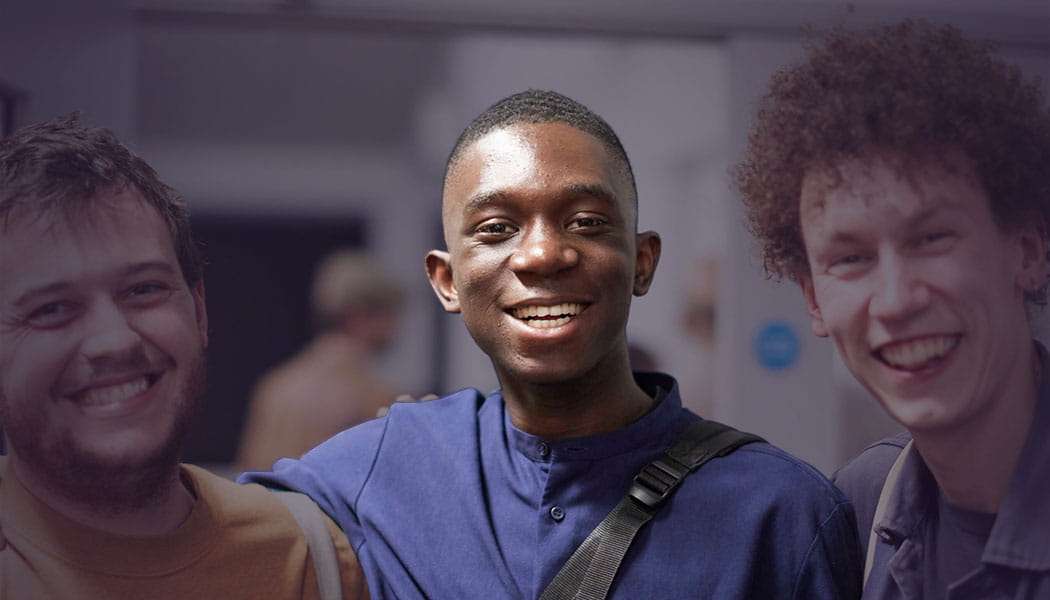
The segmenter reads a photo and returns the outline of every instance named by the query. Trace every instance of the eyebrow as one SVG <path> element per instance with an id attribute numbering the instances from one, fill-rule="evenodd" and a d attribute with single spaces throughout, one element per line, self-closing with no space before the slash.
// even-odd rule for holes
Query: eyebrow
<path id="1" fill-rule="evenodd" d="M 588 196 L 595 198 L 609 205 L 615 205 L 617 196 L 609 187 L 601 183 L 575 183 L 564 186 L 559 196 L 566 199 L 577 198 Z M 500 190 L 493 191 L 483 191 L 469 198 L 463 210 L 468 213 L 482 210 L 509 198 L 513 195 Z"/>
<path id="2" fill-rule="evenodd" d="M 933 217 L 938 213 L 954 209 L 954 205 L 946 206 L 933 206 L 922 208 L 915 214 L 907 218 L 903 227 L 906 231 L 920 225 L 925 221 Z M 837 231 L 830 240 L 830 244 L 839 244 L 848 245 L 858 242 L 861 238 L 857 235 L 848 231 Z"/>
<path id="3" fill-rule="evenodd" d="M 566 189 L 570 196 L 576 197 L 587 196 L 593 197 L 610 205 L 615 205 L 617 200 L 617 196 L 611 188 L 602 183 L 589 183 L 587 184 L 570 184 Z"/>
<path id="4" fill-rule="evenodd" d="M 58 281 L 29 289 L 15 300 L 11 306 L 19 308 L 31 303 L 35 298 L 60 293 L 74 286 L 70 281 Z M 146 261 L 128 265 L 121 273 L 121 277 L 132 277 L 145 272 L 158 271 L 168 275 L 177 275 L 177 270 L 169 263 L 157 261 Z"/>
<path id="5" fill-rule="evenodd" d="M 156 261 L 145 261 L 147 262 L 136 263 L 132 264 L 125 268 L 123 275 L 126 277 L 136 275 L 148 271 L 159 271 L 169 275 L 178 275 L 178 269 L 171 264 L 166 262 Z"/>

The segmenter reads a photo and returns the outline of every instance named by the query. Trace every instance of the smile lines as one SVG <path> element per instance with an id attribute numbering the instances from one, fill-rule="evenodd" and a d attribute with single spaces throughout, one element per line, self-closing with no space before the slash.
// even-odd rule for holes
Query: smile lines
<path id="1" fill-rule="evenodd" d="M 562 303 L 557 305 L 547 306 L 536 305 L 514 308 L 508 311 L 516 318 L 535 328 L 551 328 L 561 326 L 568 323 L 584 309 L 585 305 L 578 303 Z"/>

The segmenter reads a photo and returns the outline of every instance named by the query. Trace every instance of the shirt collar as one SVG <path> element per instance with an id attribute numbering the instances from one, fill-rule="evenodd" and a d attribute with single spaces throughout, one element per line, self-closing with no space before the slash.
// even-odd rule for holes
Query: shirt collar
<path id="1" fill-rule="evenodd" d="M 1035 414 L 1005 498 L 991 533 L 982 558 L 985 562 L 1021 569 L 1034 570 L 1050 570 L 1050 539 L 1047 534 L 1050 529 L 1050 423 L 1050 356 L 1045 348 L 1036 341 L 1037 352 L 1041 363 L 1041 374 Z"/>
<path id="2" fill-rule="evenodd" d="M 935 480 L 913 445 L 909 444 L 903 451 L 909 453 L 904 458 L 895 489 L 890 497 L 882 521 L 874 528 L 880 536 L 892 538 L 898 541 L 912 536 L 927 516 L 936 499 L 937 489 Z"/>
<path id="3" fill-rule="evenodd" d="M 660 447 L 669 445 L 674 422 L 679 418 L 682 408 L 678 385 L 673 377 L 660 373 L 635 373 L 635 380 L 645 391 L 657 400 L 647 414 L 636 421 L 615 431 L 589 436 L 550 440 L 521 431 L 511 423 L 509 415 L 502 405 L 502 396 L 498 389 L 490 398 L 500 401 L 504 414 L 504 425 L 511 445 L 514 449 L 535 461 L 554 460 L 595 460 L 633 451 L 648 445 Z"/>
<path id="4" fill-rule="evenodd" d="M 981 561 L 1011 568 L 1041 571 L 1050 569 L 1050 544 L 1047 540 L 1047 533 L 1050 529 L 1050 463 L 1050 355 L 1042 345 L 1035 342 L 1042 368 L 1035 414 L 1005 498 L 985 547 Z M 937 487 L 934 479 L 917 451 L 911 446 L 901 469 L 899 481 L 889 502 L 883 519 L 875 528 L 879 534 L 900 540 L 912 536 L 936 502 Z"/>

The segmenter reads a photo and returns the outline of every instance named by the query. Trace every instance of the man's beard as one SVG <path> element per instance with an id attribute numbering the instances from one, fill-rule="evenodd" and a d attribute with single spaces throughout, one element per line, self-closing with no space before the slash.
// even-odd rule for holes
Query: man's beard
<path id="1" fill-rule="evenodd" d="M 177 406 L 170 427 L 159 444 L 142 455 L 123 455 L 117 459 L 101 456 L 77 443 L 72 432 L 67 430 L 49 443 L 40 433 L 46 431 L 46 414 L 42 411 L 33 411 L 27 415 L 14 416 L 5 398 L 0 397 L 0 423 L 4 424 L 9 446 L 32 473 L 37 481 L 68 501 L 105 515 L 116 515 L 128 513 L 150 504 L 170 488 L 168 483 L 177 469 L 184 439 L 203 395 L 206 375 L 204 351 L 202 351 L 171 399 Z"/>

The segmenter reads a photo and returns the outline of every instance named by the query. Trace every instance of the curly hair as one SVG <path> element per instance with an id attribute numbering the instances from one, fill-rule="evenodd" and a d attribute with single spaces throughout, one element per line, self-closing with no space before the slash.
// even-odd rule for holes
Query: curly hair
<path id="1" fill-rule="evenodd" d="M 767 276 L 796 280 L 809 272 L 799 219 L 802 179 L 814 169 L 831 169 L 850 159 L 861 159 L 887 151 L 905 159 L 943 159 L 960 152 L 972 163 L 976 177 L 991 200 L 991 208 L 999 227 L 1008 231 L 1033 218 L 1050 224 L 1050 114 L 1038 81 L 1026 81 L 1018 68 L 992 56 L 992 44 L 967 40 L 953 27 L 909 21 L 860 32 L 834 31 L 820 43 L 807 42 L 807 55 L 801 62 L 775 74 L 761 105 L 743 157 L 732 173 L 746 207 L 748 227 L 763 246 L 763 261 Z M 1044 291 L 1030 299 L 1037 301 L 1046 296 Z"/>
<path id="2" fill-rule="evenodd" d="M 107 129 L 83 127 L 79 124 L 77 115 L 73 114 L 23 128 L 0 141 L 0 217 L 4 228 L 17 208 L 24 207 L 39 215 L 54 209 L 69 210 L 86 206 L 105 193 L 118 193 L 129 188 L 135 190 L 146 203 L 158 211 L 171 235 L 183 277 L 191 285 L 202 278 L 202 260 L 190 229 L 188 209 L 174 191 L 160 180 L 156 172 L 143 160 L 134 154 Z"/>

